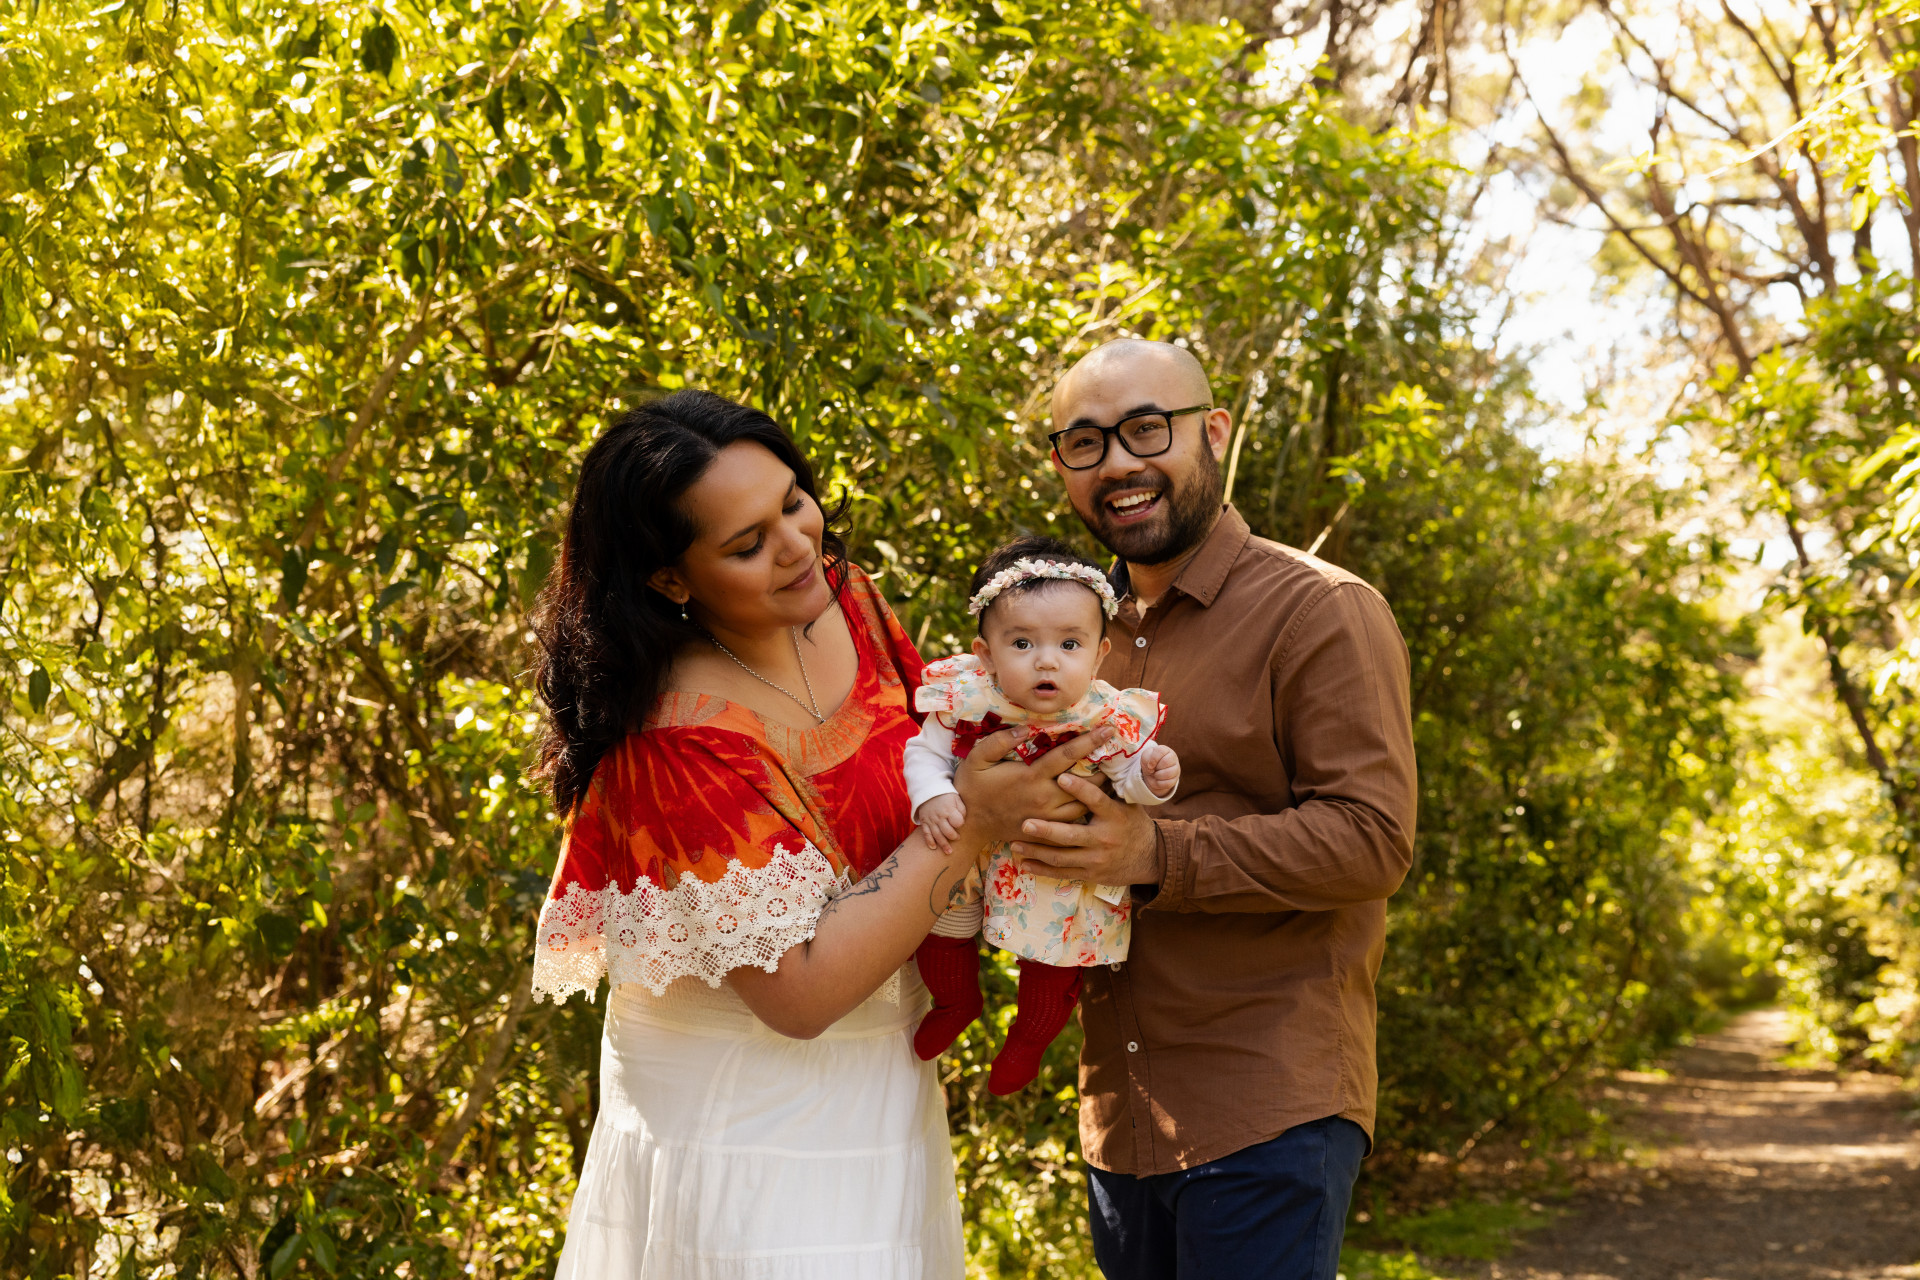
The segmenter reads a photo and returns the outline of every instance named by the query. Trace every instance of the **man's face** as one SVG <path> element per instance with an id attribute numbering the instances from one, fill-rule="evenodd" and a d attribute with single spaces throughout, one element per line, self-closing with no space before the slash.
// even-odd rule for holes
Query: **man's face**
<path id="1" fill-rule="evenodd" d="M 1055 454 L 1052 460 L 1077 514 L 1104 545 L 1128 562 L 1150 565 L 1172 561 L 1204 539 L 1218 515 L 1224 490 L 1219 461 L 1229 438 L 1230 414 L 1217 408 L 1206 415 L 1188 414 L 1172 420 L 1172 443 L 1166 452 L 1150 458 L 1135 458 L 1116 440 L 1110 440 L 1102 463 L 1084 470 L 1067 469 Z M 1077 425 L 1111 426 L 1125 418 L 1145 411 L 1177 409 L 1206 401 L 1205 387 L 1188 371 L 1150 351 L 1078 369 L 1053 398 L 1053 431 Z"/>

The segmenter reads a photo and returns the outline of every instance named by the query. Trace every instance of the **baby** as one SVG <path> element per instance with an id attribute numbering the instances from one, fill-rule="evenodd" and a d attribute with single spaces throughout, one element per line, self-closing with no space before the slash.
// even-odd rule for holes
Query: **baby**
<path id="1" fill-rule="evenodd" d="M 1082 733 L 1111 728 L 1112 741 L 1071 766 L 1081 776 L 1106 775 L 1116 797 L 1128 803 L 1159 804 L 1173 797 L 1181 767 L 1173 750 L 1153 740 L 1165 715 L 1156 694 L 1142 689 L 1117 690 L 1094 677 L 1110 646 L 1104 632 L 1117 603 L 1102 571 L 1055 539 L 1029 536 L 995 550 L 975 573 L 969 611 L 980 619 L 972 653 L 929 664 L 915 698 L 918 710 L 929 713 L 919 734 L 905 745 L 903 767 L 915 819 L 931 842 L 947 850 L 966 813 L 952 781 L 958 763 L 983 736 L 1011 726 L 1022 731 L 1012 757 L 1029 761 Z M 965 900 L 945 913 L 916 954 L 917 966 L 935 1001 L 913 1038 L 920 1058 L 935 1059 L 984 1008 L 975 935 L 983 927 L 986 940 L 1019 955 L 1018 1010 L 988 1078 L 993 1094 L 1011 1094 L 1034 1080 L 1044 1051 L 1064 1025 L 1079 996 L 1082 968 L 1126 959 L 1132 910 L 1126 888 L 1059 880 L 1024 873 L 1003 844 L 989 850 L 967 881 Z"/>

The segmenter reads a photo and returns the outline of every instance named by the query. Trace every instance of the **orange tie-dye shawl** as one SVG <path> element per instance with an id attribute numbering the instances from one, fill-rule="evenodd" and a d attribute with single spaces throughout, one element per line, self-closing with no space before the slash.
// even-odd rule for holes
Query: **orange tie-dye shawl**
<path id="1" fill-rule="evenodd" d="M 804 731 L 766 722 L 745 707 L 714 696 L 671 692 L 660 699 L 643 727 L 605 755 L 569 823 L 552 889 L 540 915 L 533 987 L 536 996 L 562 1000 L 575 989 L 591 993 L 604 975 L 613 983 L 640 982 L 657 994 L 679 977 L 694 975 L 714 986 L 732 969 L 749 964 L 771 971 L 788 948 L 811 937 L 819 913 L 840 887 L 873 869 L 906 838 L 913 826 L 901 766 L 902 746 L 918 729 L 912 701 L 923 670 L 918 654 L 871 581 L 856 567 L 839 597 L 859 654 L 859 674 L 844 704 L 819 728 Z"/>

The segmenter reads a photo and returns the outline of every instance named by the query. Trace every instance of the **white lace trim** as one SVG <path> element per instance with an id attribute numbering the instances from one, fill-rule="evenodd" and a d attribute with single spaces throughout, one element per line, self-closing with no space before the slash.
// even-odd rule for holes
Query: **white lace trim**
<path id="1" fill-rule="evenodd" d="M 535 1000 L 550 997 L 558 1004 L 576 990 L 591 996 L 604 976 L 614 985 L 637 981 L 657 996 L 680 977 L 697 976 L 714 988 L 730 970 L 750 964 L 772 973 L 787 949 L 812 938 L 820 912 L 844 884 L 828 860 L 810 841 L 795 853 L 777 845 L 772 860 L 757 870 L 735 861 L 718 881 L 707 883 L 687 875 L 670 891 L 642 878 L 631 893 L 613 886 L 593 891 L 574 883 L 561 897 L 547 899 L 540 916 L 532 987 Z"/>

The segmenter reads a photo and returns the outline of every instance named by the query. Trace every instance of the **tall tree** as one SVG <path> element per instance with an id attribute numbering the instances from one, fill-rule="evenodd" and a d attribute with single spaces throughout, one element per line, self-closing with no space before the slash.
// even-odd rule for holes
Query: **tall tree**
<path id="1" fill-rule="evenodd" d="M 1410 135 L 1356 126 L 1267 61 L 1259 28 L 1150 19 L 1131 5 L 761 0 L 735 7 L 259 3 L 225 6 L 35 4 L 1 14 L 0 245 L 0 652 L 14 672 L 0 735 L 0 1147 L 0 1255 L 21 1274 L 91 1273 L 501 1275 L 545 1272 L 593 1115 L 598 1007 L 532 1004 L 525 969 L 559 827 L 522 768 L 537 712 L 524 681 L 526 612 L 549 565 L 575 461 L 607 411 L 691 382 L 757 402 L 787 421 L 852 503 L 853 545 L 928 651 L 961 645 L 965 572 L 1009 532 L 1063 523 L 1039 431 L 1044 393 L 1063 364 L 1109 334 L 1159 336 L 1199 350 L 1242 424 L 1225 467 L 1260 529 L 1356 566 L 1399 601 L 1421 684 L 1430 819 L 1387 986 L 1400 1150 L 1447 1149 L 1541 1112 L 1554 1086 L 1668 1024 L 1683 985 L 1662 949 L 1684 886 L 1664 833 L 1708 799 L 1721 739 L 1720 625 L 1686 598 L 1720 551 L 1661 535 L 1658 493 L 1610 474 L 1555 473 L 1516 438 L 1534 412 L 1521 374 L 1475 341 L 1472 314 L 1486 295 L 1445 229 L 1453 177 Z M 949 1066 L 976 1259 L 1008 1274 L 1085 1272 L 1065 1037 L 1043 1093 L 997 1104 L 978 1090 L 979 1033 Z M 1519 941 L 1498 924 L 1518 912 L 1542 926 Z"/>

